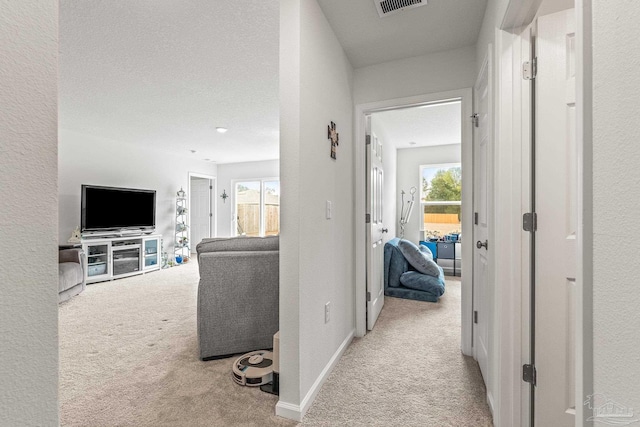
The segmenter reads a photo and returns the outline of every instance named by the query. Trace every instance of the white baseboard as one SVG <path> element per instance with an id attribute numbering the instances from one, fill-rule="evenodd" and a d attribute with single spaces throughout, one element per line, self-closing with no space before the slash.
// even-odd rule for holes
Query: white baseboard
<path id="1" fill-rule="evenodd" d="M 285 418 L 293 420 L 299 422 L 302 420 L 302 413 L 299 405 L 295 405 L 287 402 L 279 401 L 276 406 L 276 415 Z"/>
<path id="2" fill-rule="evenodd" d="M 487 392 L 487 403 L 489 407 L 491 415 L 495 421 L 494 401 L 492 393 Z"/>
<path id="3" fill-rule="evenodd" d="M 348 335 L 333 355 L 327 364 L 313 384 L 308 392 L 299 405 L 281 401 L 276 404 L 276 415 L 296 421 L 301 421 L 308 410 L 311 406 L 322 386 L 338 362 L 353 339 L 355 334 L 355 329 L 352 329 Z"/>

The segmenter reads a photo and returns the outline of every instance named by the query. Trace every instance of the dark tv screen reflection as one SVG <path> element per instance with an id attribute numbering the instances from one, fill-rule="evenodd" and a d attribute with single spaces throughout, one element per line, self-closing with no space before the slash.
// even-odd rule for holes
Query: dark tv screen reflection
<path id="1" fill-rule="evenodd" d="M 82 185 L 82 201 L 81 224 L 82 231 L 93 231 L 127 229 L 153 229 L 155 225 L 155 202 L 156 192 L 151 190 L 130 189 Z"/>

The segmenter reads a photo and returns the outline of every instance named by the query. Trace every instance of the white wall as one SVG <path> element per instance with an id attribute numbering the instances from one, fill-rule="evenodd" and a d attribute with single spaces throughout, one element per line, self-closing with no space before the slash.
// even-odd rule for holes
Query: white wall
<path id="1" fill-rule="evenodd" d="M 357 69 L 354 73 L 354 104 L 359 104 L 425 94 L 441 92 L 470 87 L 474 84 L 476 77 L 476 63 L 475 46 L 382 63 Z"/>
<path id="2" fill-rule="evenodd" d="M 592 0 L 593 14 L 591 24 L 593 28 L 593 234 L 593 335 L 594 391 L 634 410 L 635 419 L 640 415 L 640 391 L 638 349 L 640 345 L 640 316 L 638 312 L 640 305 L 640 288 L 638 284 L 640 265 L 637 260 L 640 225 L 638 210 L 638 201 L 640 197 L 640 167 L 638 169 L 640 129 L 637 118 L 640 113 L 640 82 L 637 77 L 637 71 L 640 66 L 638 27 L 640 20 L 640 2 L 633 1 L 615 2 L 600 0 Z"/>
<path id="3" fill-rule="evenodd" d="M 420 166 L 434 164 L 461 163 L 461 144 L 452 144 L 450 145 L 445 145 L 426 147 L 399 149 L 397 157 L 397 169 L 398 173 L 397 182 L 397 193 L 398 203 L 396 203 L 397 218 L 400 219 L 400 197 L 402 189 L 406 192 L 405 201 L 410 198 L 409 191 L 412 186 L 417 187 L 416 199 L 412 215 L 409 221 L 405 227 L 405 238 L 417 244 L 421 236 L 420 231 L 421 227 L 422 215 L 420 203 L 420 191 L 421 187 Z"/>
<path id="4" fill-rule="evenodd" d="M 0 197 L 3 213 L 0 220 L 0 281 L 2 292 L 0 299 L 0 426 L 58 426 L 57 264 L 57 169 L 56 156 L 57 134 L 57 63 L 58 41 L 57 1 L 23 2 L 0 0 L 0 144 Z"/>
<path id="5" fill-rule="evenodd" d="M 376 118 L 376 114 L 372 114 L 371 119 L 371 128 L 373 134 L 375 134 L 382 143 L 384 181 L 383 226 L 389 230 L 383 237 L 383 241 L 386 242 L 396 237 L 398 224 L 396 212 L 397 196 L 396 190 L 397 184 L 397 149 L 391 142 L 380 122 Z"/>
<path id="6" fill-rule="evenodd" d="M 175 235 L 175 196 L 181 186 L 187 192 L 189 183 L 188 173 L 192 172 L 216 176 L 216 165 L 212 163 L 180 156 L 175 156 L 169 151 L 155 151 L 129 144 L 80 134 L 60 128 L 59 135 L 59 157 L 58 161 L 59 173 L 59 242 L 65 243 L 74 229 L 80 224 L 81 184 L 87 184 L 156 190 L 156 230 L 163 235 L 165 251 L 172 257 Z"/>
<path id="7" fill-rule="evenodd" d="M 353 72 L 344 52 L 316 0 L 281 0 L 280 90 L 281 110 L 281 178 L 282 186 L 280 272 L 281 395 L 276 413 L 293 417 L 302 416 L 313 400 L 336 352 L 354 336 L 354 193 L 352 124 L 353 120 L 352 84 Z M 336 161 L 330 158 L 330 145 L 326 130 L 331 120 L 336 123 L 340 138 Z M 324 305 L 331 301 L 331 321 L 324 324 Z M 333 201 L 333 218 L 325 219 L 326 200 Z"/>
<path id="8" fill-rule="evenodd" d="M 236 223 L 231 221 L 235 202 L 235 192 L 232 186 L 232 181 L 241 179 L 245 180 L 264 178 L 275 178 L 279 177 L 279 160 L 266 160 L 268 161 L 221 164 L 217 165 L 217 232 L 219 237 L 225 237 L 233 235 L 232 230 Z M 229 197 L 224 203 L 220 197 L 224 189 Z"/>

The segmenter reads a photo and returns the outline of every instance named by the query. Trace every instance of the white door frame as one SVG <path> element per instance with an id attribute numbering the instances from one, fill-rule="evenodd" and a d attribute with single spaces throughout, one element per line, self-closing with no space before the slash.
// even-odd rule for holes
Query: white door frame
<path id="1" fill-rule="evenodd" d="M 593 107 L 592 102 L 593 87 L 592 82 L 592 0 L 575 0 L 576 18 L 576 138 L 578 149 L 578 194 L 577 271 L 576 281 L 579 285 L 576 306 L 576 402 L 594 392 L 593 367 L 593 216 L 592 203 L 593 199 L 592 118 Z M 576 405 L 576 425 L 583 425 L 588 416 L 583 405 Z"/>
<path id="2" fill-rule="evenodd" d="M 211 211 L 214 215 L 210 217 L 210 226 L 212 237 L 217 237 L 217 199 L 216 195 L 217 191 L 217 180 L 215 176 L 192 172 L 188 172 L 188 188 L 187 192 L 188 202 L 188 226 L 189 224 L 188 232 L 188 236 L 190 244 L 193 244 L 191 237 L 191 230 L 190 226 L 191 218 L 191 177 L 207 179 L 211 180 Z"/>
<path id="3" fill-rule="evenodd" d="M 522 365 L 530 363 L 530 234 L 522 230 L 522 214 L 530 211 L 531 191 L 531 123 L 527 118 L 531 116 L 531 95 L 528 82 L 523 79 L 522 68 L 523 61 L 530 59 L 530 39 L 527 26 L 503 31 L 497 30 L 495 58 L 499 58 L 496 64 L 495 82 L 496 118 L 494 158 L 495 172 L 495 240 L 501 244 L 496 248 L 494 268 L 495 272 L 497 315 L 495 335 L 498 345 L 496 357 L 501 368 L 502 375 L 496 382 L 496 404 L 494 419 L 495 427 L 516 425 L 530 426 L 530 385 L 522 380 Z"/>
<path id="4" fill-rule="evenodd" d="M 528 363 L 529 347 L 529 236 L 521 231 L 522 212 L 526 212 L 530 195 L 530 124 L 522 119 L 530 114 L 530 97 L 522 85 L 522 60 L 529 41 L 519 36 L 534 19 L 541 0 L 511 0 L 501 24 L 495 35 L 496 49 L 495 99 L 496 103 L 496 222 L 496 238 L 505 250 L 496 253 L 496 282 L 502 320 L 495 332 L 500 345 L 498 357 L 502 375 L 497 382 L 497 404 L 494 420 L 494 426 L 529 425 L 529 386 L 522 381 L 522 364 Z M 590 208 L 592 202 L 591 117 L 592 71 L 589 66 L 591 55 L 591 0 L 576 0 L 576 99 L 577 103 L 576 136 L 579 153 L 578 160 L 578 209 L 579 215 L 577 271 L 578 294 L 576 308 L 576 402 L 580 402 L 593 391 L 592 326 L 592 212 Z M 582 405 L 576 405 L 576 425 L 583 425 L 587 416 Z M 521 284 L 520 288 L 506 284 Z"/>
<path id="5" fill-rule="evenodd" d="M 464 171 L 462 181 L 462 226 L 471 237 L 472 223 L 472 181 L 473 177 L 472 162 L 472 125 L 470 117 L 472 113 L 472 88 L 466 88 L 444 92 L 428 94 L 355 105 L 354 145 L 355 201 L 355 274 L 355 292 L 356 336 L 363 337 L 366 332 L 366 239 L 365 209 L 366 205 L 365 176 L 365 115 L 378 111 L 398 109 L 455 99 L 461 99 L 462 141 L 462 167 Z M 472 283 L 471 262 L 464 262 L 462 268 L 462 331 L 461 348 L 464 355 L 472 355 Z M 472 254 L 472 238 L 463 239 L 462 253 Z"/>

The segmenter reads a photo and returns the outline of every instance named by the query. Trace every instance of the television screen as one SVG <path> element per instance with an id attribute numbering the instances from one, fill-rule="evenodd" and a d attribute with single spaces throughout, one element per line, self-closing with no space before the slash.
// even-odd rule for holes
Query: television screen
<path id="1" fill-rule="evenodd" d="M 155 204 L 156 192 L 152 190 L 131 189 L 83 185 L 82 190 L 81 225 L 82 232 L 91 231 L 126 229 L 155 229 Z"/>

